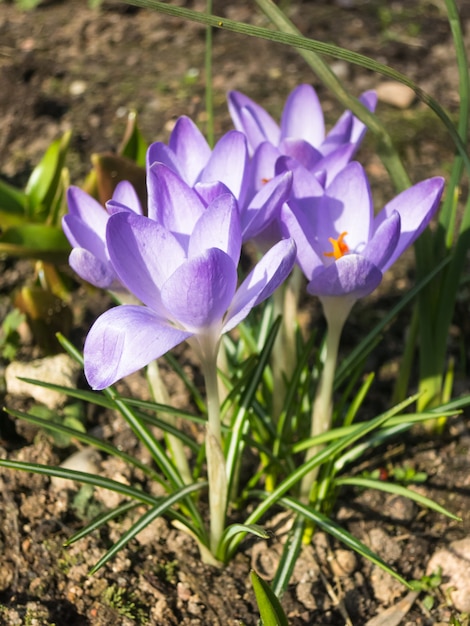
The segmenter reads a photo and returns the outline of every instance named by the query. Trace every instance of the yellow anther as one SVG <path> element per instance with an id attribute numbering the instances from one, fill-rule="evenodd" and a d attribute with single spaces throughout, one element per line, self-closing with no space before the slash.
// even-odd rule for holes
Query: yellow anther
<path id="1" fill-rule="evenodd" d="M 344 240 L 344 237 L 348 234 L 346 231 L 341 233 L 337 239 L 330 237 L 329 241 L 332 245 L 333 249 L 332 252 L 324 252 L 324 256 L 329 257 L 334 257 L 336 261 L 349 251 L 349 247 Z"/>

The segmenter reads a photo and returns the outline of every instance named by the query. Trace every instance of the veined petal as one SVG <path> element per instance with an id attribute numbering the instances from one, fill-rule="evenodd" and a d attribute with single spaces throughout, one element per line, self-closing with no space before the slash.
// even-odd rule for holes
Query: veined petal
<path id="1" fill-rule="evenodd" d="M 324 156 L 326 156 L 345 143 L 349 143 L 352 129 L 353 127 L 353 116 L 352 112 L 348 110 L 343 113 L 334 126 L 327 134 L 319 149 Z"/>
<path id="2" fill-rule="evenodd" d="M 68 215 L 72 216 L 88 225 L 90 229 L 94 231 L 100 239 L 104 241 L 107 221 L 109 217 L 105 209 L 101 204 L 80 188 L 75 186 L 70 186 L 67 191 Z M 71 230 L 70 235 L 73 236 L 73 230 Z M 81 245 L 79 244 L 74 244 L 71 240 L 72 245 Z"/>
<path id="3" fill-rule="evenodd" d="M 366 125 L 362 122 L 355 116 L 353 118 L 353 126 L 351 133 L 350 141 L 357 145 L 361 142 L 364 135 L 367 130 Z M 362 94 L 359 98 L 360 101 L 369 111 L 374 112 L 377 104 L 378 99 L 377 94 L 374 90 L 368 90 Z"/>
<path id="4" fill-rule="evenodd" d="M 323 262 L 315 250 L 314 241 L 316 235 L 314 225 L 307 205 L 307 210 L 304 210 L 301 204 L 296 206 L 295 210 L 292 208 L 294 204 L 291 200 L 289 203 L 283 205 L 281 212 L 281 223 L 282 233 L 284 237 L 290 237 L 296 242 L 297 250 L 297 254 L 296 261 L 309 281 L 316 267 L 320 266 L 323 267 Z"/>
<path id="5" fill-rule="evenodd" d="M 333 297 L 340 296 L 344 296 L 353 297 L 357 299 L 365 296 L 371 293 L 380 283 L 382 279 L 382 273 L 378 267 L 360 254 L 347 254 L 339 259 L 334 263 L 325 268 L 318 267 L 314 272 L 311 280 L 307 287 L 307 291 L 312 295 Z"/>
<path id="6" fill-rule="evenodd" d="M 170 231 L 188 236 L 192 231 L 195 224 L 204 211 L 205 207 L 198 194 L 173 171 L 162 163 L 154 163 L 148 170 L 147 180 L 149 200 L 148 213 L 149 217 L 161 224 Z"/>
<path id="7" fill-rule="evenodd" d="M 62 218 L 62 223 L 63 231 L 73 248 L 85 248 L 102 262 L 106 263 L 108 259 L 106 250 L 105 233 L 105 229 L 101 234 L 101 226 L 97 232 L 93 227 L 93 225 L 83 221 L 80 217 L 69 213 Z M 102 208 L 106 216 L 106 223 L 109 218 Z"/>
<path id="8" fill-rule="evenodd" d="M 326 176 L 325 177 L 324 186 L 330 185 L 334 179 L 346 166 L 350 161 L 356 150 L 355 144 L 351 143 L 347 143 L 338 147 L 325 156 L 316 163 L 313 172 L 316 176 L 318 172 L 325 172 Z"/>
<path id="9" fill-rule="evenodd" d="M 237 279 L 237 271 L 236 266 L 228 255 L 218 248 L 211 248 L 201 255 L 190 259 L 181 265 L 169 278 L 163 286 L 161 292 L 162 302 L 175 320 L 191 332 L 214 329 L 219 333 L 224 315 L 231 302 L 236 289 Z"/>
<path id="10" fill-rule="evenodd" d="M 208 162 L 211 156 L 211 150 L 204 136 L 194 122 L 188 117 L 182 115 L 177 121 L 170 137 L 169 144 L 170 148 L 176 155 L 180 173 L 189 186 L 194 186 L 202 169 Z"/>
<path id="11" fill-rule="evenodd" d="M 275 167 L 277 159 L 282 155 L 277 147 L 266 141 L 258 145 L 251 160 L 249 167 L 250 178 L 248 195 L 251 197 L 263 187 L 268 182 L 275 176 Z"/>
<path id="12" fill-rule="evenodd" d="M 171 150 L 169 146 L 163 142 L 154 142 L 149 147 L 146 155 L 147 167 L 147 171 L 152 167 L 154 163 L 161 163 L 167 166 L 174 172 L 184 179 L 184 176 L 180 169 L 179 163 L 176 154 Z M 185 179 L 185 182 L 189 183 Z"/>
<path id="13" fill-rule="evenodd" d="M 400 231 L 401 221 L 400 216 L 396 210 L 390 216 L 380 224 L 373 236 L 364 249 L 361 254 L 381 269 L 385 266 L 396 248 L 400 237 Z"/>
<path id="14" fill-rule="evenodd" d="M 232 195 L 230 191 L 225 184 L 219 181 L 213 181 L 215 182 L 199 183 L 195 183 L 194 189 L 205 205 L 206 207 L 210 204 L 219 196 L 224 194 L 228 194 Z"/>
<path id="15" fill-rule="evenodd" d="M 256 149 L 258 145 L 264 141 L 268 141 L 276 146 L 280 143 L 280 129 L 278 125 L 265 109 L 257 104 L 247 96 L 237 91 L 231 91 L 228 95 L 228 107 L 233 122 L 236 129 L 245 133 L 252 152 Z"/>
<path id="16" fill-rule="evenodd" d="M 138 299 L 158 312 L 161 308 L 160 287 L 185 259 L 185 253 L 173 235 L 158 223 L 148 218 L 125 212 L 114 214 L 109 220 L 107 232 L 107 240 L 110 259 L 117 274 L 121 281 Z"/>
<path id="17" fill-rule="evenodd" d="M 288 138 L 281 141 L 280 148 L 282 153 L 294 159 L 303 165 L 309 171 L 316 169 L 316 165 L 324 156 L 308 142 L 302 139 L 292 139 Z"/>
<path id="18" fill-rule="evenodd" d="M 374 224 L 376 228 L 396 210 L 400 215 L 401 221 L 401 232 L 399 241 L 392 255 L 383 267 L 383 271 L 389 268 L 408 246 L 413 243 L 426 227 L 437 210 L 444 187 L 445 180 L 441 177 L 435 177 L 423 181 L 402 192 L 386 205 L 382 211 L 376 216 Z"/>
<path id="19" fill-rule="evenodd" d="M 130 210 L 139 215 L 143 214 L 141 203 L 134 187 L 129 181 L 123 180 L 118 183 L 113 193 L 112 199 L 106 203 L 106 208 L 108 209 L 108 213 L 111 214 L 120 210 Z"/>
<path id="20" fill-rule="evenodd" d="M 255 196 L 252 200 L 247 208 L 241 214 L 242 223 L 243 239 L 246 241 L 257 236 L 263 230 L 275 219 L 280 215 L 282 204 L 288 199 L 292 185 L 292 172 L 287 171 L 283 174 L 279 175 L 267 182 Z"/>
<path id="21" fill-rule="evenodd" d="M 71 252 L 69 256 L 69 262 L 70 266 L 82 279 L 95 286 L 104 289 L 116 288 L 115 282 L 119 282 L 110 262 L 101 260 L 89 251 L 83 248 L 75 247 Z"/>
<path id="22" fill-rule="evenodd" d="M 324 253 L 330 250 L 328 243 L 330 237 L 336 238 L 343 232 L 348 233 L 345 239 L 350 251 L 360 252 L 369 240 L 372 228 L 373 208 L 369 183 L 363 168 L 358 162 L 351 162 L 338 174 L 326 190 L 324 200 L 324 206 L 317 213 L 317 226 L 318 240 L 324 247 Z"/>
<path id="23" fill-rule="evenodd" d="M 199 256 L 211 248 L 217 248 L 228 254 L 236 267 L 238 264 L 241 251 L 241 226 L 237 203 L 234 197 L 230 194 L 225 194 L 216 198 L 207 208 L 198 221 L 190 237 L 188 249 L 188 258 Z"/>
<path id="24" fill-rule="evenodd" d="M 284 108 L 281 120 L 281 139 L 288 138 L 303 139 L 315 147 L 319 146 L 323 141 L 325 133 L 324 120 L 323 112 L 317 94 L 311 85 L 303 84 L 294 89 L 288 97 Z"/>
<path id="25" fill-rule="evenodd" d="M 252 308 L 270 296 L 287 277 L 291 271 L 295 262 L 296 246 L 293 239 L 285 239 L 277 243 L 266 253 L 239 287 L 236 293 L 226 317 L 225 324 L 222 331 L 224 333 L 232 329 L 247 316 Z"/>
<path id="26" fill-rule="evenodd" d="M 239 131 L 233 130 L 225 134 L 217 143 L 207 164 L 201 173 L 198 182 L 208 182 L 219 181 L 225 184 L 237 199 L 240 199 L 243 187 L 245 183 L 246 171 L 248 160 L 248 152 L 245 135 Z"/>
<path id="27" fill-rule="evenodd" d="M 91 387 L 98 390 L 107 387 L 123 377 L 140 369 L 189 337 L 192 333 L 171 327 L 148 308 L 135 305 L 121 305 L 107 311 L 98 318 L 90 330 L 86 339 L 84 349 L 85 375 Z"/>

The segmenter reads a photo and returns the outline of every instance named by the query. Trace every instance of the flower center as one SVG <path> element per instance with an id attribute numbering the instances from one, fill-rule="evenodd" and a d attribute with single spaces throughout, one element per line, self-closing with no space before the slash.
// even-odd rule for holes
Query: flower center
<path id="1" fill-rule="evenodd" d="M 323 253 L 325 257 L 332 257 L 336 260 L 340 258 L 345 254 L 349 252 L 349 248 L 344 239 L 344 238 L 348 233 L 345 231 L 339 235 L 337 239 L 331 237 L 328 239 L 334 249 L 330 252 L 325 252 Z"/>

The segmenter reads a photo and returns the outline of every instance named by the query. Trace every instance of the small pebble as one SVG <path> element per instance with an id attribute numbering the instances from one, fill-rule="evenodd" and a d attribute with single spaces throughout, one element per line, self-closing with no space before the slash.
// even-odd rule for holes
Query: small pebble
<path id="1" fill-rule="evenodd" d="M 405 109 L 409 108 L 416 98 L 414 91 L 409 87 L 398 82 L 394 81 L 386 81 L 379 84 L 376 89 L 377 94 L 379 101 L 390 105 L 400 109 Z"/>
<path id="2" fill-rule="evenodd" d="M 461 540 L 453 541 L 448 546 L 439 549 L 434 553 L 429 562 L 427 568 L 427 575 L 431 575 L 442 568 L 442 577 L 447 581 L 440 586 L 444 590 L 449 589 L 449 595 L 454 605 L 455 609 L 461 612 L 470 612 L 470 536 Z"/>

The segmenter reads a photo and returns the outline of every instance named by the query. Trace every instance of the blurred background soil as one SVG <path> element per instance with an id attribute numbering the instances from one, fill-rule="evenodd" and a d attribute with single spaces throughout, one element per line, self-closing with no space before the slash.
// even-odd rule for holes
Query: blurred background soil
<path id="1" fill-rule="evenodd" d="M 140 129 L 148 142 L 167 139 L 176 118 L 185 113 L 205 129 L 203 27 L 118 3 L 107 2 L 93 10 L 82 0 L 43 3 L 28 13 L 7 2 L 0 3 L 0 177 L 21 187 L 51 141 L 73 130 L 68 163 L 72 183 L 79 184 L 89 170 L 91 153 L 118 150 L 129 112 L 136 110 Z M 87 573 L 103 552 L 130 524 L 126 518 L 66 549 L 62 543 L 90 517 L 89 496 L 81 490 L 62 490 L 45 478 L 0 470 L 0 624 L 83 625 L 255 625 L 259 619 L 248 577 L 252 566 L 269 580 L 273 573 L 288 522 L 281 515 L 265 521 L 274 531 L 270 544 L 245 544 L 241 553 L 222 572 L 200 564 L 193 542 L 161 519 L 122 552 L 111 564 L 90 578 Z M 380 493 L 343 491 L 335 513 L 338 519 L 408 579 L 420 579 L 429 570 L 432 554 L 439 554 L 431 567 L 443 566 L 442 582 L 455 587 L 462 584 L 453 575 L 459 572 L 470 581 L 470 482 L 469 421 L 466 415 L 452 419 L 438 441 L 419 434 L 364 458 L 363 469 L 407 464 L 429 477 L 419 489 L 464 519 L 459 523 Z M 401 71 L 440 102 L 455 119 L 459 104 L 457 68 L 443 0 L 356 1 L 285 1 L 280 4 L 304 35 L 366 54 Z M 373 626 L 392 624 L 385 611 L 406 596 L 406 589 L 320 532 L 301 557 L 283 602 L 291 625 L 370 624 L 376 614 L 384 617 Z M 217 29 L 214 33 L 213 76 L 216 136 L 232 127 L 225 102 L 227 90 L 240 89 L 279 118 L 287 94 L 300 82 L 310 82 L 318 89 L 328 125 L 332 125 L 342 110 L 293 49 Z M 330 58 L 332 68 L 354 96 L 372 87 L 381 93 L 377 112 L 392 134 L 413 182 L 434 175 L 448 175 L 453 147 L 435 114 L 401 88 L 366 70 Z M 343 347 L 347 351 L 409 286 L 412 270 L 412 253 L 385 278 L 379 293 L 357 306 L 345 331 Z M 72 451 L 57 448 L 45 433 L 13 423 L 5 416 L 0 418 L 0 453 L 4 456 L 57 465 Z M 407 320 L 403 316 L 385 338 L 369 367 L 378 374 L 373 410 L 386 408 L 403 345 Z M 420 596 L 402 607 L 401 624 L 465 623 L 466 604 L 439 587 L 431 609 Z M 375 153 L 375 141 L 369 134 L 358 156 L 370 175 L 378 208 L 394 194 L 385 170 Z M 84 339 L 88 321 L 110 303 L 79 288 L 74 306 L 77 346 Z M 33 275 L 28 261 L 0 260 L 0 296 L 5 299 Z M 214 2 L 214 13 L 223 17 L 268 26 L 251 1 Z M 118 418 L 108 414 L 87 416 L 128 452 L 143 454 Z M 456 354 L 468 355 L 468 294 L 463 294 L 451 332 L 450 345 Z M 105 475 L 143 481 L 108 459 L 94 459 Z M 458 360 L 457 392 L 469 392 L 465 359 Z M 470 3 L 461 1 L 460 10 L 470 51 Z M 307 304 L 308 325 L 323 324 L 317 305 Z M 25 344 L 20 355 L 23 361 L 38 355 L 36 346 Z M 28 402 L 9 396 L 1 402 L 26 408 Z M 203 11 L 204 1 L 178 3 Z M 173 391 L 183 405 L 186 398 L 175 381 Z M 104 506 L 114 506 L 103 493 L 96 499 Z"/>

